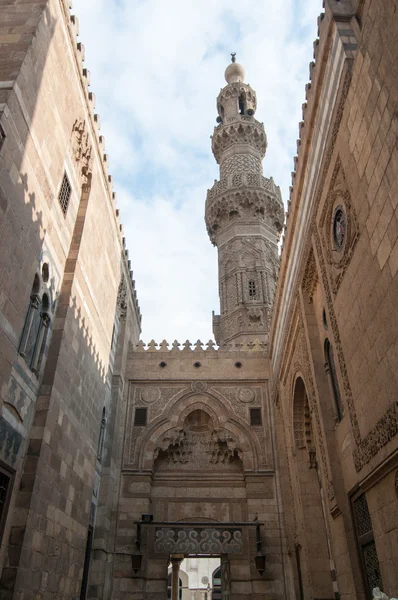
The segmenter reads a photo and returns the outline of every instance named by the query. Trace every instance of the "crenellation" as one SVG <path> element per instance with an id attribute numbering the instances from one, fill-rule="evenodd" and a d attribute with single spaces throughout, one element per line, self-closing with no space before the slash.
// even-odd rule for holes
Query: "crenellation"
<path id="1" fill-rule="evenodd" d="M 96 98 L 95 93 L 94 93 L 90 91 L 88 95 L 91 108 L 92 113 L 93 115 L 96 105 Z"/>
<path id="2" fill-rule="evenodd" d="M 315 61 L 311 61 L 309 65 L 309 78 L 311 82 L 313 78 L 314 77 L 314 73 L 316 65 Z"/>
<path id="3" fill-rule="evenodd" d="M 77 45 L 77 50 L 80 56 L 80 59 L 82 63 L 85 61 L 85 49 L 84 45 L 80 42 L 78 42 Z"/>
<path id="4" fill-rule="evenodd" d="M 89 85 L 90 87 L 90 72 L 87 68 L 83 68 L 82 73 L 86 83 L 86 90 Z"/>
<path id="5" fill-rule="evenodd" d="M 206 536 L 216 533 L 214 550 L 221 556 L 222 595 L 232 600 L 319 598 L 359 599 L 397 596 L 398 417 L 396 400 L 398 235 L 398 194 L 396 25 L 393 2 L 326 0 L 320 16 L 298 138 L 286 213 L 278 186 L 261 171 L 268 140 L 262 123 L 255 118 L 256 97 L 233 53 L 217 103 L 218 121 L 211 143 L 221 173 L 206 197 L 206 223 L 211 241 L 218 246 L 220 315 L 213 314 L 214 341 L 139 341 L 142 317 L 105 147 L 84 58 L 84 46 L 76 40 L 78 21 L 68 13 L 71 2 L 56 0 L 9 2 L 2 6 L 2 16 L 17 7 L 19 26 L 27 34 L 18 51 L 23 63 L 7 48 L 2 121 L 6 134 L 1 150 L 0 192 L 3 276 L 0 282 L 0 321 L 6 334 L 0 340 L 0 497 L 4 492 L 3 469 L 14 476 L 9 506 L 0 499 L 0 520 L 7 515 L 0 545 L 0 597 L 5 600 L 96 598 L 162 600 L 168 595 L 168 557 L 188 550 L 179 544 L 179 533 L 201 535 L 193 523 L 206 521 Z M 248 524 L 237 539 L 240 555 L 219 542 L 225 524 Z M 158 532 L 136 524 L 144 513 L 168 526 L 167 548 L 159 549 Z M 73 192 L 64 212 L 56 198 L 65 165 Z M 61 123 L 50 162 L 46 140 L 54 136 L 54 112 Z M 254 523 L 260 527 L 261 551 L 257 547 Z M 257 571 L 257 558 L 265 557 L 265 572 Z M 29 347 L 27 331 L 38 331 Z M 87 533 L 94 529 L 92 553 Z M 51 311 L 42 292 L 51 296 Z M 67 103 L 61 87 L 68 86 Z"/>
<path id="6" fill-rule="evenodd" d="M 77 15 L 70 15 L 70 23 L 72 24 L 72 28 L 74 36 L 77 37 L 79 36 L 79 31 L 80 33 L 79 26 L 79 22 L 77 17 L 75 16 Z"/>
<path id="7" fill-rule="evenodd" d="M 313 57 L 315 62 L 316 62 L 318 54 L 319 46 L 319 36 L 313 43 Z"/>
<path id="8" fill-rule="evenodd" d="M 133 351 L 138 352 L 181 352 L 188 351 L 193 353 L 214 351 L 215 352 L 253 352 L 262 352 L 266 350 L 268 346 L 266 341 L 248 339 L 237 343 L 233 339 L 231 342 L 219 345 L 215 344 L 213 340 L 203 343 L 199 340 L 192 342 L 188 340 L 181 344 L 176 340 L 171 344 L 165 340 L 159 343 L 153 340 L 147 343 L 141 340 L 137 343 Z"/>

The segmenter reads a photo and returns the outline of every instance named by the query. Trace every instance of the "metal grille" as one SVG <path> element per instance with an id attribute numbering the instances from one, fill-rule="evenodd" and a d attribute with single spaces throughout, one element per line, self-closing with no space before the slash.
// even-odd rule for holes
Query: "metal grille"
<path id="1" fill-rule="evenodd" d="M 59 198 L 60 205 L 62 210 L 64 214 L 65 215 L 67 211 L 71 194 L 72 189 L 67 176 L 65 172 L 62 182 L 58 198 Z"/>
<path id="2" fill-rule="evenodd" d="M 365 568 L 366 574 L 368 581 L 369 589 L 372 590 L 376 587 L 383 588 L 383 586 L 378 558 L 375 544 L 374 540 L 362 547 Z"/>
<path id="3" fill-rule="evenodd" d="M 254 297 L 256 296 L 256 282 L 253 280 L 249 280 L 248 284 L 249 286 L 249 296 L 253 298 Z"/>
<path id="4" fill-rule="evenodd" d="M 354 504 L 354 508 L 355 518 L 357 529 L 357 533 L 359 537 L 363 535 L 372 531 L 372 525 L 368 507 L 366 497 L 363 493 L 359 498 L 355 500 Z"/>

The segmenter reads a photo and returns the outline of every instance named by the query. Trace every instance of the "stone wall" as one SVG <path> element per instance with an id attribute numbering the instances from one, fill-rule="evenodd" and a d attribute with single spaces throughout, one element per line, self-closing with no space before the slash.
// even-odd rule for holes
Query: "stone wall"
<path id="1" fill-rule="evenodd" d="M 118 344 L 139 340 L 140 316 L 126 256 L 102 138 L 98 135 L 99 117 L 93 114 L 94 97 L 88 90 L 88 72 L 82 68 L 83 46 L 76 44 L 77 20 L 70 16 L 67 2 L 52 0 L 47 2 L 5 6 L 9 26 L 23 35 L 23 42 L 17 46 L 16 34 L 1 51 L 2 62 L 10 72 L 10 88 L 4 103 L 0 122 L 4 137 L 0 150 L 0 176 L 2 267 L 0 286 L 1 307 L 0 376 L 0 457 L 3 467 L 14 477 L 0 555 L 0 598 L 31 598 L 37 594 L 52 598 L 73 598 L 80 593 L 88 526 L 95 523 L 95 512 L 102 466 L 97 456 L 103 409 L 109 426 L 117 418 L 119 398 L 112 388 Z M 43 320 L 38 363 L 21 355 L 22 344 L 29 320 L 29 310 Z M 68 205 L 64 211 L 58 197 L 66 175 L 71 190 Z M 108 435 L 108 456 L 112 457 L 112 443 Z M 116 309 L 121 279 L 124 286 Z M 40 285 L 33 295 L 32 286 L 38 281 Z M 129 327 L 121 326 L 128 314 Z M 44 294 L 49 301 L 44 308 Z"/>
<path id="2" fill-rule="evenodd" d="M 388 595 L 396 595 L 398 566 L 396 514 L 398 510 L 395 480 L 398 424 L 396 357 L 398 326 L 396 316 L 398 291 L 397 166 L 397 68 L 395 59 L 397 30 L 394 3 L 331 1 L 319 21 L 319 38 L 314 45 L 315 62 L 310 65 L 311 82 L 307 87 L 291 193 L 271 337 L 274 399 L 277 403 L 285 496 L 293 510 L 286 509 L 290 548 L 293 558 L 301 550 L 301 574 L 305 597 L 310 597 L 316 587 L 316 572 L 306 562 L 313 541 L 304 539 L 305 502 L 299 474 L 304 464 L 316 466 L 321 486 L 320 500 L 325 509 L 325 529 L 323 537 L 330 546 L 331 578 L 342 597 L 363 598 L 377 580 Z M 370 514 L 366 545 L 353 516 L 360 505 Z M 298 378 L 304 382 L 306 402 L 295 393 Z M 296 559 L 292 563 L 300 587 Z"/>
<path id="3" fill-rule="evenodd" d="M 140 544 L 137 549 L 137 522 L 143 514 L 152 514 L 155 521 L 165 523 L 207 521 L 216 524 L 260 521 L 263 525 L 261 535 L 266 561 L 266 571 L 262 577 L 255 570 L 255 527 L 244 529 L 243 549 L 236 557 L 231 553 L 231 599 L 260 598 L 265 593 L 274 599 L 284 597 L 284 536 L 281 529 L 279 492 L 274 463 L 273 428 L 273 413 L 269 403 L 267 379 L 259 379 L 259 372 L 267 376 L 268 368 L 267 352 L 259 347 L 246 351 L 226 349 L 190 349 L 187 342 L 182 350 L 176 347 L 169 350 L 165 341 L 159 347 L 152 341 L 146 351 L 141 341 L 137 349 L 131 350 L 128 356 L 124 397 L 127 409 L 119 496 L 113 522 L 116 526 L 114 551 L 113 598 L 162 599 L 166 595 L 168 551 L 162 552 L 154 546 L 154 526 L 141 526 Z M 93 561 L 93 598 L 101 598 L 98 582 L 101 578 L 100 567 Z M 261 408 L 262 424 L 252 423 L 250 415 L 250 408 Z M 132 568 L 132 555 L 142 554 L 142 566 L 136 573 Z M 137 410 L 145 409 L 145 418 L 142 422 Z"/>

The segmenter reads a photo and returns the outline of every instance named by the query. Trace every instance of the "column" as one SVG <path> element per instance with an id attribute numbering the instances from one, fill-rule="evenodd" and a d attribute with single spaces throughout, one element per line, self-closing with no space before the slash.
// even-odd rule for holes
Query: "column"
<path id="1" fill-rule="evenodd" d="M 170 556 L 172 566 L 172 570 L 171 593 L 171 600 L 179 600 L 179 570 L 181 563 L 184 558 L 184 555 L 174 554 Z"/>

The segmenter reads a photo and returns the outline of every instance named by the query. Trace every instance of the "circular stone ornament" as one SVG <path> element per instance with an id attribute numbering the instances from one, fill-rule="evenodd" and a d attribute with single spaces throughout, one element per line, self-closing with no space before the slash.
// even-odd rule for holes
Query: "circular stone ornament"
<path id="1" fill-rule="evenodd" d="M 201 392 L 202 392 L 206 391 L 207 387 L 207 383 L 203 381 L 195 381 L 191 383 L 191 387 L 192 391 Z"/>
<path id="2" fill-rule="evenodd" d="M 241 402 L 246 404 L 250 403 L 254 401 L 256 396 L 255 390 L 251 388 L 238 388 L 237 393 L 237 399 Z"/>
<path id="3" fill-rule="evenodd" d="M 150 386 L 142 388 L 141 393 L 141 398 L 143 402 L 147 404 L 151 404 L 159 400 L 161 396 L 161 393 L 159 388 L 157 387 Z"/>
<path id="4" fill-rule="evenodd" d="M 347 231 L 347 219 L 345 211 L 343 205 L 338 205 L 335 210 L 333 217 L 332 230 L 332 234 L 333 244 L 336 251 L 341 252 L 343 249 L 345 244 Z"/>

